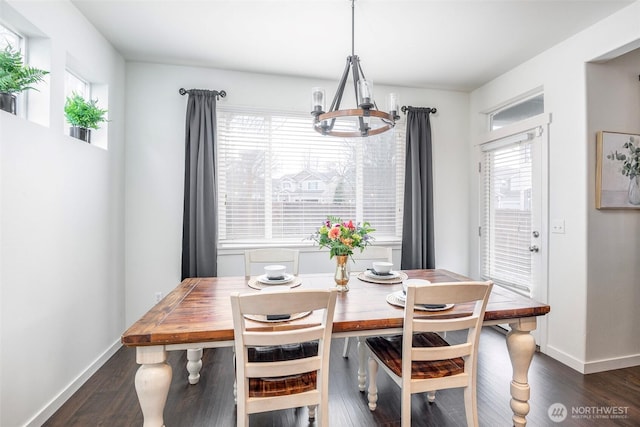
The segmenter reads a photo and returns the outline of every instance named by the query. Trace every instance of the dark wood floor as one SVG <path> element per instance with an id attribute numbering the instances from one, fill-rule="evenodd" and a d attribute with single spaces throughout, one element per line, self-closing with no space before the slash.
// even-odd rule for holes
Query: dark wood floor
<path id="1" fill-rule="evenodd" d="M 558 426 L 640 426 L 640 367 L 631 368 L 588 375 L 583 375 L 542 354 L 536 354 L 530 370 L 531 408 L 528 425 L 533 427 Z M 169 362 L 173 369 L 173 378 L 164 414 L 166 427 L 235 426 L 235 410 L 232 394 L 233 380 L 232 353 L 230 348 L 205 350 L 201 382 L 197 385 L 188 385 L 185 352 L 170 352 Z M 55 414 L 43 425 L 48 426 L 110 426 L 142 426 L 142 418 L 133 384 L 136 368 L 134 349 L 122 348 Z M 379 373 L 379 398 L 377 411 L 370 413 L 366 401 L 366 394 L 357 391 L 357 363 L 356 346 L 352 345 L 349 359 L 341 358 L 342 340 L 334 340 L 332 347 L 330 390 L 330 426 L 399 426 L 400 403 L 398 389 L 383 372 Z M 509 389 L 511 370 L 503 335 L 490 328 L 485 328 L 481 337 L 478 382 L 479 417 L 481 426 L 511 426 L 511 417 Z M 414 426 L 448 427 L 465 425 L 462 393 L 458 390 L 438 391 L 435 403 L 429 404 L 423 395 L 414 396 L 412 402 L 412 421 Z M 308 422 L 307 409 L 302 409 L 252 415 L 250 421 L 252 426 L 316 426 Z M 561 403 L 568 409 L 568 417 L 561 423 L 552 422 L 548 415 L 548 408 L 555 403 Z M 627 412 L 620 418 L 606 417 L 605 413 L 615 407 L 618 412 Z M 586 417 L 585 411 L 591 411 L 590 419 Z M 580 411 L 581 415 L 572 415 L 572 411 Z"/>

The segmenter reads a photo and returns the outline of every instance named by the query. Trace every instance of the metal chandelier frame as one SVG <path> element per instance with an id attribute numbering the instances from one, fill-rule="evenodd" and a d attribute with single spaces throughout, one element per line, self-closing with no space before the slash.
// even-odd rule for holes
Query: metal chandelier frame
<path id="1" fill-rule="evenodd" d="M 347 58 L 345 67 L 336 92 L 328 112 L 324 112 L 324 92 L 319 88 L 314 88 L 312 92 L 313 111 L 311 113 L 314 117 L 313 127 L 318 132 L 324 135 L 340 137 L 364 137 L 376 135 L 392 129 L 395 125 L 396 120 L 400 118 L 397 114 L 397 98 L 394 94 L 390 94 L 390 112 L 379 111 L 373 98 L 371 84 L 366 79 L 360 63 L 359 57 L 354 54 L 355 0 L 352 0 L 352 54 Z M 341 110 L 340 106 L 350 72 L 353 78 L 354 92 L 358 108 Z M 345 118 L 357 118 L 358 131 L 342 131 L 334 129 L 336 121 Z M 380 120 L 371 119 L 376 118 Z"/>

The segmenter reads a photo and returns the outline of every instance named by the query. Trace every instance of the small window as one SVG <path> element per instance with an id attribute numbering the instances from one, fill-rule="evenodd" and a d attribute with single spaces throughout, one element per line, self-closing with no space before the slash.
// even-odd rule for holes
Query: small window
<path id="1" fill-rule="evenodd" d="M 22 49 L 22 43 L 23 39 L 20 35 L 6 27 L 0 24 L 0 49 L 4 50 L 9 44 L 12 48 L 17 49 Z"/>
<path id="2" fill-rule="evenodd" d="M 89 83 L 70 71 L 66 69 L 65 78 L 65 97 L 72 96 L 73 93 L 77 93 L 86 99 L 90 99 L 90 87 Z"/>
<path id="3" fill-rule="evenodd" d="M 66 98 L 71 97 L 75 93 L 79 95 L 85 99 L 90 99 L 90 84 L 86 81 L 81 78 L 77 75 L 67 69 L 65 73 L 65 101 L 66 103 Z M 70 127 L 65 117 L 63 115 L 64 126 L 65 132 L 68 136 L 70 133 Z"/>
<path id="4" fill-rule="evenodd" d="M 503 127 L 538 115 L 544 113 L 544 94 L 538 94 L 536 95 L 509 105 L 489 114 L 489 126 L 490 130 L 495 130 Z"/>

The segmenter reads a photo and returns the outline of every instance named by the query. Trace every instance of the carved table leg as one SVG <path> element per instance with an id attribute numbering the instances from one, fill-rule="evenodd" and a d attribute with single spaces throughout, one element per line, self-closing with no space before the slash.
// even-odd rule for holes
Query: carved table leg
<path id="1" fill-rule="evenodd" d="M 144 419 L 143 427 L 164 427 L 163 412 L 166 401 L 171 381 L 172 373 L 171 367 L 166 363 L 166 352 L 163 346 L 154 346 L 152 347 L 137 347 L 136 362 L 141 365 L 135 376 L 135 386 Z"/>
<path id="2" fill-rule="evenodd" d="M 364 392 L 366 388 L 365 384 L 366 382 L 366 367 L 367 353 L 365 339 L 364 337 L 358 337 L 358 383 L 359 391 Z"/>
<path id="3" fill-rule="evenodd" d="M 198 384 L 200 377 L 200 373 L 202 366 L 202 362 L 203 348 L 198 348 L 196 349 L 187 349 L 187 363 L 186 367 L 189 374 L 188 380 L 190 384 Z"/>
<path id="4" fill-rule="evenodd" d="M 536 318 L 524 318 L 515 323 L 510 324 L 511 330 L 507 335 L 507 346 L 512 365 L 513 375 L 510 390 L 512 398 L 510 405 L 513 412 L 513 425 L 517 427 L 522 427 L 526 426 L 526 416 L 529 412 L 530 408 L 528 401 L 530 397 L 530 388 L 528 382 L 528 371 L 536 348 L 535 339 L 529 332 L 536 329 Z"/>

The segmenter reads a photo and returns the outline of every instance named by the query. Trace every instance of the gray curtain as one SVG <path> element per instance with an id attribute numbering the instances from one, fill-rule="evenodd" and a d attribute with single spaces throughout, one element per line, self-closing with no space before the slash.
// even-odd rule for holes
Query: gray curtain
<path id="1" fill-rule="evenodd" d="M 186 118 L 186 137 L 183 225 L 182 264 L 182 279 L 189 277 L 208 277 L 217 275 L 217 242 L 218 238 L 217 221 L 217 181 L 215 151 L 216 125 L 216 101 L 217 91 L 197 90 L 187 90 L 188 96 Z"/>
<path id="2" fill-rule="evenodd" d="M 402 245 L 401 264 L 401 269 L 428 269 L 435 268 L 434 240 L 433 205 L 432 156 L 432 146 L 430 122 L 430 108 L 424 108 L 408 107 L 407 118 L 406 145 L 406 159 Z"/>

